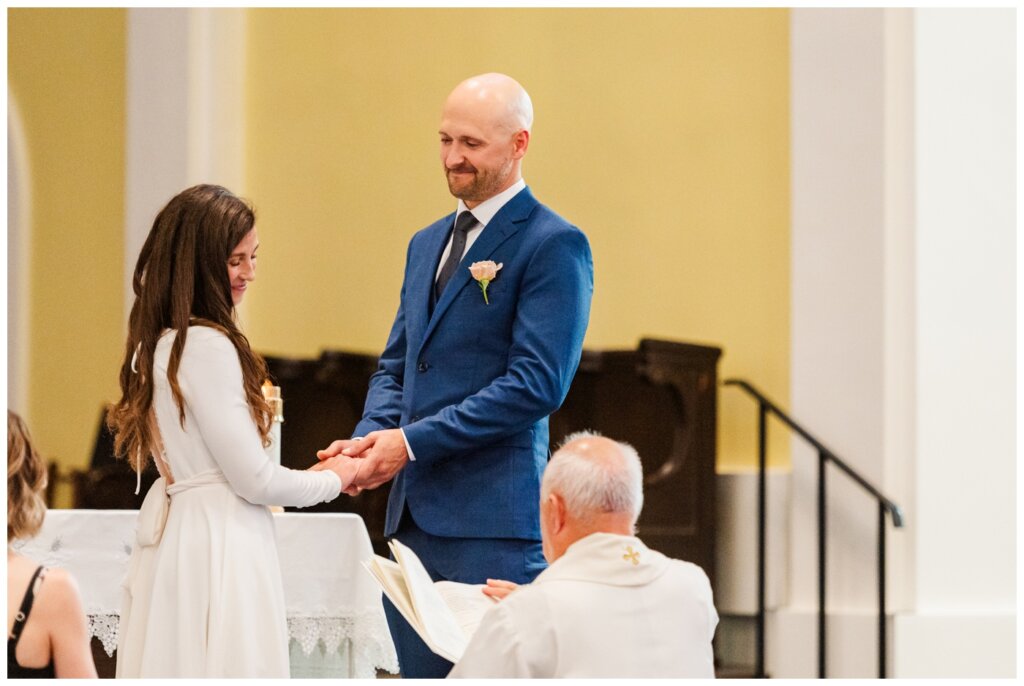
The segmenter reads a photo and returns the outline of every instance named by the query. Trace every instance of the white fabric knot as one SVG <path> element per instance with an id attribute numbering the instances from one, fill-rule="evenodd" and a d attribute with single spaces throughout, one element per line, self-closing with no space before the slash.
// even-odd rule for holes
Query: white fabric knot
<path id="1" fill-rule="evenodd" d="M 143 547 L 159 544 L 165 526 L 169 509 L 169 499 L 165 479 L 161 476 L 153 484 L 146 496 L 140 509 L 137 524 L 136 539 L 139 545 Z"/>

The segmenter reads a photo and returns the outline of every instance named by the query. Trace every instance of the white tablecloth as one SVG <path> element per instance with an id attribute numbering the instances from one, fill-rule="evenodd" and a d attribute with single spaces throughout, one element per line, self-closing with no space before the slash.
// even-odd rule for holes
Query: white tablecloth
<path id="1" fill-rule="evenodd" d="M 363 520 L 355 514 L 275 513 L 278 550 L 283 576 L 293 676 L 346 676 L 371 679 L 379 668 L 397 674 L 397 659 L 381 604 L 381 590 L 360 563 L 374 554 Z M 138 514 L 136 510 L 50 510 L 37 537 L 14 545 L 18 550 L 43 565 L 66 568 L 77 580 L 92 634 L 100 640 L 109 656 L 116 650 L 121 587 L 126 573 Z"/>

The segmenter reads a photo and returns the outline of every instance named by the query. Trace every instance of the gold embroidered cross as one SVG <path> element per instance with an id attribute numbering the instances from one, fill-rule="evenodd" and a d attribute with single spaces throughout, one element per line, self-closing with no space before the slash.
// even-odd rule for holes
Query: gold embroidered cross
<path id="1" fill-rule="evenodd" d="M 633 564 L 635 566 L 639 564 L 639 552 L 633 550 L 631 546 L 627 546 L 627 552 L 623 555 L 623 559 L 627 561 L 631 561 Z"/>

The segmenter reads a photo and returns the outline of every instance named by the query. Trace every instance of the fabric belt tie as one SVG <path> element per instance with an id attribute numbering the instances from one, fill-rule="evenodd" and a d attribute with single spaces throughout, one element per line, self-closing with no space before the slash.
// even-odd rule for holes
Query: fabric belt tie
<path id="1" fill-rule="evenodd" d="M 220 484 L 227 484 L 227 479 L 220 470 L 214 469 L 197 474 L 189 479 L 178 481 L 166 488 L 166 492 L 168 496 L 173 496 L 190 489 L 205 486 Z"/>
<path id="2" fill-rule="evenodd" d="M 214 469 L 206 471 L 168 486 L 164 477 L 158 478 L 147 493 L 139 512 L 136 537 L 138 544 L 143 547 L 159 544 L 167 519 L 171 497 L 194 488 L 227 483 L 226 476 L 219 470 Z"/>
<path id="3" fill-rule="evenodd" d="M 151 566 L 155 563 L 156 547 L 161 541 L 169 512 L 171 496 L 196 488 L 227 483 L 227 479 L 221 471 L 215 469 L 202 472 L 192 477 L 167 486 L 166 478 L 162 476 L 157 479 L 147 493 L 139 512 L 136 533 L 136 545 L 132 549 L 127 572 L 122 584 L 128 595 L 128 599 L 123 607 L 129 608 L 136 591 L 135 586 L 140 574 L 140 569 Z M 120 630 L 125 631 L 123 622 L 128 615 L 124 613 Z"/>

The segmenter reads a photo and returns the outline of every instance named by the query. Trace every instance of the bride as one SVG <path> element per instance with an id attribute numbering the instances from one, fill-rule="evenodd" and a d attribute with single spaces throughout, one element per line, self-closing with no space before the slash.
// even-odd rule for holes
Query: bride
<path id="1" fill-rule="evenodd" d="M 303 471 L 287 469 L 271 461 L 265 452 L 271 421 L 270 409 L 260 391 L 268 369 L 236 325 L 233 313 L 255 276 L 258 241 L 252 208 L 221 186 L 197 185 L 180 193 L 159 213 L 141 251 L 134 274 L 135 301 L 131 311 L 125 357 L 120 373 L 121 399 L 109 412 L 109 423 L 116 436 L 116 453 L 127 456 L 137 472 L 143 471 L 152 455 L 161 476 L 150 490 L 142 506 L 121 615 L 117 661 L 117 677 L 288 677 L 289 666 L 284 596 L 269 504 L 303 507 L 334 499 L 352 482 L 358 470 L 358 460 L 337 460 Z"/>

